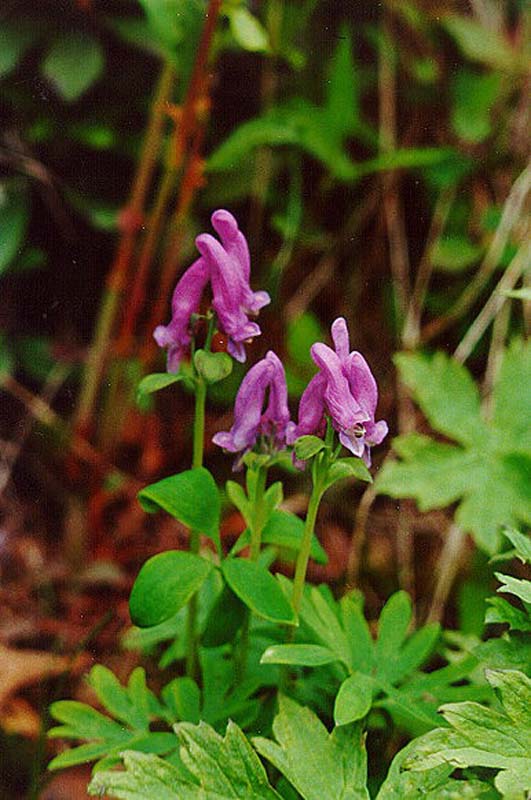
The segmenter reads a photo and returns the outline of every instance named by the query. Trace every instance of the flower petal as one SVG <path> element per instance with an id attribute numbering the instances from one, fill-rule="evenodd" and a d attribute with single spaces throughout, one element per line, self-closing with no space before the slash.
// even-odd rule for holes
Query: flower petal
<path id="1" fill-rule="evenodd" d="M 348 359 L 350 348 L 348 327 L 346 321 L 343 317 L 338 317 L 333 323 L 331 327 L 331 333 L 335 348 L 336 353 L 341 361 Z"/>
<path id="2" fill-rule="evenodd" d="M 314 361 L 320 368 L 326 379 L 326 386 L 324 394 L 325 403 L 332 419 L 339 429 L 347 430 L 353 427 L 357 422 L 363 422 L 369 418 L 357 402 L 351 393 L 348 381 L 343 373 L 338 355 L 326 345 L 322 343 L 315 343 L 311 349 L 311 354 Z"/>
<path id="3" fill-rule="evenodd" d="M 298 420 L 298 424 L 290 423 L 287 429 L 287 443 L 292 445 L 299 436 L 314 434 L 319 435 L 322 427 L 325 410 L 324 397 L 324 393 L 326 386 L 326 379 L 321 373 L 317 373 L 309 382 L 301 397 L 299 404 Z"/>
<path id="4" fill-rule="evenodd" d="M 180 362 L 190 343 L 190 318 L 192 314 L 198 312 L 203 291 L 209 279 L 208 265 L 204 258 L 199 258 L 185 271 L 175 287 L 172 298 L 172 318 L 167 326 L 159 325 L 152 334 L 160 347 L 169 347 L 167 367 L 169 372 L 178 372 Z"/>
<path id="5" fill-rule="evenodd" d="M 359 352 L 355 351 L 349 355 L 344 371 L 347 376 L 351 392 L 363 409 L 368 413 L 369 416 L 373 421 L 378 399 L 378 393 L 377 384 L 368 364 L 363 356 Z"/>

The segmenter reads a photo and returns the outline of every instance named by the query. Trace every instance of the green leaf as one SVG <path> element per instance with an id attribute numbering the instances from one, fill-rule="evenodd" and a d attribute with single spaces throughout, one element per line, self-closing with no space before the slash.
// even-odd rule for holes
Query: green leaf
<path id="1" fill-rule="evenodd" d="M 297 459 L 304 461 L 308 460 L 322 450 L 325 446 L 324 440 L 312 435 L 305 435 L 300 437 L 295 441 L 294 446 L 295 452 Z"/>
<path id="2" fill-rule="evenodd" d="M 472 243 L 467 236 L 455 235 L 445 235 L 437 239 L 430 252 L 430 260 L 434 268 L 446 272 L 460 272 L 470 266 L 478 260 L 482 252 L 482 248 Z"/>
<path id="3" fill-rule="evenodd" d="M 227 353 L 221 352 L 212 353 L 201 349 L 195 352 L 194 357 L 194 363 L 199 374 L 210 384 L 218 383 L 231 374 L 233 366 L 233 360 Z"/>
<path id="4" fill-rule="evenodd" d="M 199 723 L 200 717 L 200 691 L 195 681 L 188 677 L 179 677 L 174 679 L 163 688 L 161 694 L 163 700 L 171 715 L 171 718 L 167 720 L 170 724 L 180 720 L 191 722 L 195 724 Z"/>
<path id="5" fill-rule="evenodd" d="M 10 375 L 13 369 L 14 365 L 13 359 L 10 351 L 8 347 L 6 337 L 0 334 L 0 384 L 2 379 Z"/>
<path id="6" fill-rule="evenodd" d="M 444 17 L 443 23 L 447 30 L 455 39 L 464 54 L 471 60 L 486 64 L 502 71 L 512 71 L 524 69 L 525 61 L 503 36 L 502 32 L 486 27 L 471 17 L 451 14 Z"/>
<path id="7" fill-rule="evenodd" d="M 150 394 L 158 391 L 174 383 L 184 380 L 184 375 L 180 374 L 162 373 L 151 373 L 153 374 L 146 375 L 140 382 L 137 388 L 137 394 L 140 395 Z"/>
<path id="8" fill-rule="evenodd" d="M 466 471 L 475 467 L 475 458 L 459 448 L 433 441 L 428 437 L 415 433 L 394 439 L 393 447 L 403 460 L 399 462 L 387 462 L 377 476 L 376 487 L 379 493 L 389 494 L 394 497 L 415 497 L 420 510 L 425 511 L 444 506 L 455 501 L 467 491 L 469 484 Z"/>
<path id="9" fill-rule="evenodd" d="M 531 681 L 523 673 L 512 670 L 499 671 L 487 670 L 486 677 L 493 688 L 500 691 L 502 712 L 471 702 L 442 705 L 441 712 L 451 728 L 434 730 L 422 737 L 413 744 L 405 764 L 410 769 L 422 771 L 443 764 L 450 764 L 455 768 L 482 767 L 499 770 L 494 782 L 499 792 L 508 800 L 524 797 L 531 786 Z"/>
<path id="10" fill-rule="evenodd" d="M 397 354 L 394 359 L 402 379 L 412 393 L 433 428 L 445 434 L 457 442 L 467 445 L 475 443 L 482 432 L 483 426 L 479 417 L 479 393 L 473 379 L 464 367 L 441 352 L 437 352 L 431 358 L 418 354 Z"/>
<path id="11" fill-rule="evenodd" d="M 462 448 L 440 443 L 426 437 L 415 434 L 395 439 L 394 446 L 402 461 L 386 464 L 377 477 L 377 491 L 396 497 L 414 497 L 421 511 L 441 507 L 460 500 L 455 516 L 456 522 L 464 531 L 473 533 L 477 545 L 492 555 L 500 545 L 500 528 L 520 523 L 531 524 L 531 501 L 528 489 L 528 475 L 531 468 L 531 348 L 516 339 L 504 355 L 498 379 L 493 391 L 494 409 L 492 422 L 487 424 L 480 415 L 478 393 L 470 375 L 464 368 L 440 352 L 431 358 L 416 354 L 400 354 L 396 359 L 403 379 L 435 430 L 459 442 Z"/>
<path id="12" fill-rule="evenodd" d="M 494 402 L 493 427 L 498 433 L 496 445 L 506 451 L 514 450 L 531 455 L 531 344 L 516 337 L 504 354 L 497 380 L 494 387 Z"/>
<path id="13" fill-rule="evenodd" d="M 330 76 L 326 86 L 327 90 L 326 105 L 331 122 L 337 129 L 340 134 L 351 134 L 357 131 L 360 119 L 359 94 L 359 80 L 355 68 L 352 56 L 352 37 L 347 29 L 343 28 L 330 64 Z"/>
<path id="14" fill-rule="evenodd" d="M 297 516 L 288 511 L 275 510 L 271 514 L 262 532 L 262 543 L 293 551 L 295 553 L 299 552 L 304 534 L 304 522 Z M 328 561 L 328 557 L 314 533 L 311 540 L 310 557 L 317 563 L 325 565 Z M 231 555 L 235 555 L 249 545 L 251 538 L 248 528 L 238 539 L 231 551 Z"/>
<path id="15" fill-rule="evenodd" d="M 174 615 L 200 587 L 214 566 L 200 556 L 184 551 L 167 551 L 154 556 L 144 563 L 134 583 L 129 602 L 130 613 L 133 623 L 139 627 L 148 627 L 157 625 Z"/>
<path id="16" fill-rule="evenodd" d="M 488 137 L 491 131 L 491 125 L 490 118 L 493 107 L 498 97 L 501 86 L 501 75 L 497 73 L 480 74 L 461 68 L 455 76 L 451 89 L 453 97 L 452 116 L 452 125 L 456 134 L 465 141 L 475 143 L 481 142 Z"/>
<path id="17" fill-rule="evenodd" d="M 225 584 L 208 615 L 201 643 L 206 647 L 216 647 L 234 640 L 246 617 L 247 608 L 237 595 Z"/>
<path id="18" fill-rule="evenodd" d="M 503 532 L 506 538 L 508 538 L 514 546 L 516 552 L 516 556 L 524 563 L 531 563 L 531 538 L 529 535 L 525 535 L 512 528 L 505 528 Z"/>
<path id="19" fill-rule="evenodd" d="M 244 559 L 229 558 L 222 562 L 222 572 L 227 582 L 235 594 L 257 615 L 272 622 L 294 625 L 296 621 L 296 616 L 289 602 L 283 593 L 279 584 L 269 572 L 258 564 Z"/>
<path id="20" fill-rule="evenodd" d="M 514 606 L 502 598 L 498 597 L 493 597 L 486 600 L 488 607 L 485 616 L 485 624 L 508 624 L 510 630 L 515 630 L 527 632 L 531 632 L 531 618 L 529 614 Z"/>
<path id="21" fill-rule="evenodd" d="M 396 663 L 400 650 L 406 638 L 412 617 L 412 606 L 410 597 L 405 591 L 399 591 L 390 597 L 382 610 L 378 625 L 378 636 L 375 653 L 379 674 L 392 681 L 395 675 Z"/>
<path id="22" fill-rule="evenodd" d="M 122 742 L 127 741 L 129 737 L 122 725 L 83 703 L 76 701 L 61 700 L 54 703 L 50 706 L 50 712 L 55 719 L 63 724 L 58 728 L 52 728 L 48 735 L 52 738 L 86 738 L 105 739 L 109 742 Z"/>
<path id="23" fill-rule="evenodd" d="M 275 108 L 267 112 L 261 117 L 244 122 L 220 146 L 211 156 L 207 166 L 210 171 L 232 170 L 238 167 L 241 161 L 259 147 L 268 146 L 274 147 L 291 146 L 301 148 L 314 158 L 322 162 L 337 179 L 344 180 L 351 180 L 357 176 L 357 168 L 346 154 L 336 136 L 331 135 L 329 119 L 322 110 L 308 103 L 300 101 L 287 106 Z"/>
<path id="24" fill-rule="evenodd" d="M 107 763 L 118 763 L 120 751 L 130 748 L 148 753 L 166 754 L 176 749 L 177 743 L 174 735 L 168 732 L 153 732 L 149 730 L 150 720 L 162 717 L 163 709 L 146 685 L 144 669 L 138 667 L 131 673 L 127 687 L 123 687 L 111 671 L 98 664 L 90 672 L 88 680 L 103 707 L 119 721 L 104 715 L 87 705 L 74 701 L 58 701 L 50 706 L 51 717 L 64 724 L 53 728 L 47 733 L 50 737 L 82 740 L 87 739 L 87 743 L 62 752 L 50 763 L 49 768 L 53 770 L 102 759 Z"/>
<path id="25" fill-rule="evenodd" d="M 526 673 L 530 672 L 531 656 L 531 638 L 525 634 L 514 633 L 509 636 L 505 634 L 499 638 L 491 639 L 481 643 L 473 649 L 473 654 L 480 662 L 482 668 L 488 667 L 494 669 L 513 669 L 520 670 Z"/>
<path id="26" fill-rule="evenodd" d="M 68 34 L 57 37 L 53 42 L 42 65 L 42 71 L 44 76 L 54 87 L 65 101 L 71 102 L 76 100 L 94 84 L 102 74 L 105 66 L 103 51 L 99 42 L 91 36 L 78 32 L 69 32 Z"/>
<path id="27" fill-rule="evenodd" d="M 375 649 L 369 626 L 365 618 L 361 603 L 356 601 L 355 596 L 347 594 L 340 599 L 340 612 L 341 624 L 345 634 L 349 654 L 347 662 L 352 670 L 358 671 L 362 670 L 370 674 L 374 670 Z"/>
<path id="28" fill-rule="evenodd" d="M 386 779 L 382 785 L 377 796 L 377 800 L 420 800 L 473 800 L 477 798 L 481 800 L 497 800 L 498 796 L 489 784 L 475 780 L 455 780 L 449 777 L 453 771 L 452 765 L 441 764 L 430 769 L 416 772 L 405 770 L 404 765 L 411 750 L 415 745 L 415 740 L 397 753 L 391 765 Z"/>
<path id="29" fill-rule="evenodd" d="M 338 656 L 327 648 L 319 645 L 302 644 L 284 645 L 272 645 L 266 649 L 261 658 L 260 663 L 267 664 L 284 664 L 313 667 L 320 666 L 338 661 Z"/>
<path id="30" fill-rule="evenodd" d="M 137 46 L 160 55 L 171 62 L 178 70 L 183 86 L 187 86 L 191 69 L 198 45 L 201 30 L 204 23 L 205 8 L 202 0 L 140 0 L 140 4 L 144 10 L 148 24 L 146 31 L 141 24 L 142 20 L 133 20 L 129 17 L 123 17 L 119 20 L 114 19 L 113 24 L 126 40 Z"/>
<path id="31" fill-rule="evenodd" d="M 175 731 L 179 741 L 183 767 L 179 768 L 160 759 L 130 752 L 123 755 L 125 771 L 97 772 L 88 788 L 92 795 L 104 794 L 124 800 L 183 800 L 231 800 L 237 798 L 244 800 L 281 800 L 280 796 L 270 785 L 264 768 L 240 729 L 233 722 L 229 722 L 224 739 L 203 721 L 197 727 L 185 722 L 175 725 Z"/>
<path id="32" fill-rule="evenodd" d="M 305 800 L 322 800 L 326 798 L 351 798 L 355 800 L 370 800 L 366 785 L 367 769 L 365 748 L 361 728 L 356 724 L 335 728 L 330 735 L 325 726 L 311 710 L 303 707 L 286 697 L 279 696 L 279 712 L 273 723 L 273 731 L 276 742 L 260 737 L 253 738 L 253 743 L 260 754 L 273 764 L 289 781 Z"/>
<path id="33" fill-rule="evenodd" d="M 328 488 L 338 481 L 344 479 L 355 479 L 371 483 L 373 482 L 371 474 L 362 459 L 354 457 L 339 458 L 332 464 L 327 473 L 325 484 L 326 488 Z"/>
<path id="34" fill-rule="evenodd" d="M 128 692 L 120 683 L 118 679 L 111 670 L 102 665 L 95 665 L 91 671 L 88 681 L 102 705 L 116 718 L 141 731 L 149 730 L 150 714 L 142 698 L 133 694 L 132 699 Z M 145 688 L 145 672 L 141 670 L 144 680 Z"/>
<path id="35" fill-rule="evenodd" d="M 149 513 L 154 513 L 162 509 L 190 528 L 201 532 L 212 539 L 215 543 L 219 542 L 220 511 L 221 507 L 218 488 L 210 472 L 202 466 L 169 477 L 148 486 L 139 492 L 138 496 L 141 506 Z"/>
<path id="36" fill-rule="evenodd" d="M 29 219 L 29 206 L 26 183 L 20 180 L 0 181 L 0 275 L 7 270 L 16 257 L 20 255 L 25 243 L 27 227 Z"/>
<path id="37" fill-rule="evenodd" d="M 374 683 L 372 677 L 361 672 L 355 672 L 346 679 L 341 685 L 334 704 L 334 720 L 336 725 L 345 725 L 364 718 L 370 710 L 372 705 Z"/>
<path id="38" fill-rule="evenodd" d="M 369 627 L 363 615 L 360 601 L 353 595 L 346 595 L 338 605 L 331 597 L 328 601 L 320 590 L 314 587 L 304 592 L 299 618 L 298 641 L 323 647 L 343 663 L 346 672 L 365 675 L 371 681 L 373 705 L 386 709 L 399 727 L 417 734 L 441 724 L 436 712 L 438 704 L 455 696 L 455 692 L 469 690 L 466 686 L 453 687 L 454 682 L 461 682 L 477 665 L 477 659 L 471 656 L 456 664 L 426 673 L 417 671 L 435 652 L 441 629 L 437 624 L 427 625 L 408 635 L 408 629 L 411 619 L 411 601 L 404 592 L 398 592 L 389 599 L 382 612 L 378 626 L 378 640 L 373 642 Z M 289 595 L 290 585 L 284 578 L 282 584 Z"/>
<path id="39" fill-rule="evenodd" d="M 311 358 L 310 351 L 311 345 L 326 338 L 326 333 L 316 315 L 308 311 L 293 319 L 288 321 L 286 336 L 286 345 L 289 356 L 297 365 L 307 367 L 311 370 L 312 375 L 315 371 L 315 364 Z"/>
<path id="40" fill-rule="evenodd" d="M 235 8 L 228 7 L 227 12 L 229 16 L 230 28 L 236 42 L 245 50 L 252 52 L 268 52 L 270 49 L 269 38 L 267 32 L 256 17 L 252 15 L 244 5 L 240 5 Z"/>
<path id="41" fill-rule="evenodd" d="M 226 492 L 229 499 L 235 507 L 239 510 L 248 525 L 252 521 L 251 507 L 246 493 L 242 486 L 234 481 L 226 481 Z"/>
<path id="42" fill-rule="evenodd" d="M 523 579 L 518 579 L 501 573 L 495 572 L 495 575 L 502 584 L 497 590 L 499 592 L 503 592 L 513 594 L 526 603 L 531 604 L 531 581 Z"/>
<path id="43" fill-rule="evenodd" d="M 33 21 L 20 19 L 15 22 L 11 22 L 7 19 L 2 19 L 2 24 L 0 28 L 0 78 L 4 77 L 15 68 L 22 59 L 27 51 L 34 43 L 38 39 L 40 31 Z"/>
<path id="44" fill-rule="evenodd" d="M 268 488 L 264 495 L 264 503 L 266 507 L 267 515 L 269 517 L 274 513 L 278 506 L 282 503 L 284 498 L 283 485 L 281 481 L 277 481 Z"/>

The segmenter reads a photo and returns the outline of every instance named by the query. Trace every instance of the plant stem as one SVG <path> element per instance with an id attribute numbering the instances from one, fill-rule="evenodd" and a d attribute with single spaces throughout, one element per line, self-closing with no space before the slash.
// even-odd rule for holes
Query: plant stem
<path id="1" fill-rule="evenodd" d="M 267 477 L 267 467 L 259 465 L 252 495 L 248 497 L 254 512 L 249 524 L 251 537 L 250 546 L 250 560 L 256 562 L 260 553 L 262 532 L 266 521 L 264 498 L 265 488 Z M 236 681 L 240 682 L 244 678 L 247 664 L 251 611 L 247 609 L 243 620 L 237 654 L 235 660 Z"/>
<path id="2" fill-rule="evenodd" d="M 196 387 L 195 404 L 195 413 L 193 437 L 193 450 L 192 467 L 195 468 L 202 466 L 203 462 L 205 421 L 205 411 L 207 387 L 205 379 L 198 375 Z"/>
<path id="3" fill-rule="evenodd" d="M 292 604 L 297 616 L 300 610 L 311 546 L 319 505 L 324 492 L 322 481 L 318 479 L 314 481 L 312 492 L 310 498 L 306 517 L 302 543 L 297 559 L 293 587 Z"/>
<path id="4" fill-rule="evenodd" d="M 192 469 L 203 466 L 205 422 L 205 412 L 207 389 L 207 385 L 203 377 L 196 373 L 195 404 L 193 435 Z M 191 597 L 188 605 L 187 634 L 188 649 L 186 663 L 186 675 L 196 680 L 198 675 L 198 645 L 196 636 L 197 620 L 197 593 Z M 195 554 L 199 553 L 200 545 L 200 532 L 191 528 L 189 548 L 190 552 Z M 213 316 L 209 322 L 209 327 L 205 344 L 205 350 L 209 350 L 215 321 Z"/>
<path id="5" fill-rule="evenodd" d="M 254 497 L 250 499 L 254 507 L 254 512 L 252 521 L 250 527 L 251 538 L 250 545 L 250 559 L 256 562 L 260 553 L 262 532 L 265 524 L 265 510 L 263 501 L 267 476 L 267 468 L 260 466 L 257 471 L 258 472 L 255 486 Z"/>

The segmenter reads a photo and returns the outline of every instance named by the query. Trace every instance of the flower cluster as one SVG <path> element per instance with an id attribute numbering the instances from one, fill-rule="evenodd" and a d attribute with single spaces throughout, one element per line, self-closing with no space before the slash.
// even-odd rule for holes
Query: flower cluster
<path id="1" fill-rule="evenodd" d="M 314 344 L 311 349 L 312 358 L 320 370 L 309 383 L 300 400 L 298 425 L 292 424 L 288 432 L 288 443 L 293 443 L 300 435 L 322 433 L 324 417 L 328 414 L 342 444 L 356 456 L 363 458 L 366 464 L 370 465 L 370 448 L 382 442 L 388 431 L 387 423 L 383 420 L 376 422 L 375 415 L 378 398 L 377 384 L 364 357 L 357 351 L 350 352 L 348 328 L 345 319 L 340 317 L 333 323 L 331 331 L 335 350 L 322 343 Z"/>
<path id="2" fill-rule="evenodd" d="M 228 338 L 227 350 L 237 361 L 244 362 L 246 358 L 244 344 L 261 333 L 258 324 L 248 318 L 270 302 L 269 295 L 265 291 L 253 292 L 250 287 L 250 258 L 247 242 L 232 214 L 225 210 L 217 210 L 211 217 L 212 225 L 220 238 L 221 242 L 209 234 L 202 234 L 195 240 L 200 256 L 186 271 L 176 285 L 172 299 L 172 318 L 167 326 L 159 325 L 153 333 L 159 347 L 168 348 L 167 363 L 168 372 L 177 373 L 182 358 L 187 352 L 191 343 L 190 322 L 192 315 L 199 312 L 202 295 L 210 281 L 213 296 L 212 305 L 221 328 Z"/>
<path id="3" fill-rule="evenodd" d="M 286 445 L 286 433 L 290 420 L 285 372 L 282 363 L 273 351 L 269 351 L 265 357 L 251 368 L 243 380 L 235 400 L 234 423 L 229 432 L 220 432 L 213 437 L 214 443 L 233 453 L 246 452 L 254 447 L 259 438 L 263 438 L 270 450 L 283 450 Z"/>
<path id="4" fill-rule="evenodd" d="M 312 358 L 320 370 L 312 379 L 300 399 L 298 425 L 291 421 L 287 401 L 287 389 L 284 369 L 278 357 L 271 351 L 251 369 L 242 382 L 235 402 L 234 423 L 230 431 L 216 434 L 212 441 L 229 452 L 240 453 L 252 449 L 263 436 L 268 443 L 268 447 L 280 450 L 293 443 L 302 435 L 323 435 L 327 415 L 330 419 L 342 444 L 356 456 L 361 458 L 370 466 L 370 448 L 382 442 L 389 430 L 386 421 L 375 421 L 378 392 L 376 382 L 366 361 L 359 352 L 349 350 L 349 337 L 346 321 L 340 317 L 331 325 L 334 350 L 322 343 L 314 344 L 311 349 Z M 270 395 L 265 410 L 266 393 Z"/>

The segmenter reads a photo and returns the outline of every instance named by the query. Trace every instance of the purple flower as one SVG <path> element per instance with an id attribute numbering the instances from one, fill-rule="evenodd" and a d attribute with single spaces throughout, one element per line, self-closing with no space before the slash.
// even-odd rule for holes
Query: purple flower
<path id="1" fill-rule="evenodd" d="M 172 318 L 168 326 L 158 325 L 153 334 L 158 346 L 168 348 L 167 361 L 167 371 L 171 373 L 178 373 L 180 362 L 187 351 L 191 340 L 191 335 L 189 329 L 191 315 L 199 311 L 202 293 L 208 282 L 209 278 L 208 266 L 204 258 L 198 258 L 186 271 L 176 285 L 172 298 Z"/>
<path id="2" fill-rule="evenodd" d="M 221 243 L 208 233 L 197 236 L 196 245 L 201 255 L 184 274 L 177 284 L 172 299 L 172 319 L 167 326 L 158 326 L 153 333 L 159 346 L 168 348 L 168 372 L 177 372 L 182 358 L 186 353 L 191 342 L 190 325 L 190 316 L 199 311 L 202 294 L 209 280 L 212 286 L 213 298 L 212 305 L 217 315 L 220 328 L 228 337 L 228 351 L 236 360 L 244 362 L 246 358 L 244 344 L 261 333 L 259 326 L 248 318 L 248 314 L 255 314 L 271 300 L 265 291 L 253 292 L 249 284 L 250 270 L 250 258 L 247 242 L 232 214 L 225 210 L 217 210 L 212 216 L 212 225 L 221 238 Z"/>
<path id="3" fill-rule="evenodd" d="M 276 450 L 283 449 L 286 443 L 286 431 L 290 417 L 287 399 L 287 389 L 284 369 L 281 362 L 273 351 L 269 351 L 265 357 L 251 368 L 242 381 L 235 401 L 234 422 L 230 431 L 217 433 L 213 438 L 213 442 L 229 452 L 246 452 L 254 447 L 259 437 L 267 438 L 269 446 Z M 267 392 L 268 393 L 267 406 L 264 410 Z"/>
<path id="4" fill-rule="evenodd" d="M 292 444 L 300 435 L 322 433 L 323 419 L 326 412 L 330 416 L 333 426 L 338 432 L 341 443 L 354 454 L 370 465 L 370 447 L 381 443 L 389 430 L 386 421 L 374 422 L 378 396 L 377 384 L 364 357 L 358 351 L 349 352 L 349 336 L 345 318 L 337 318 L 331 328 L 335 350 L 322 343 L 313 344 L 311 354 L 320 371 L 310 382 L 301 399 L 299 409 L 299 423 L 288 430 L 288 441 Z"/>
<path id="5" fill-rule="evenodd" d="M 259 326 L 248 319 L 248 314 L 254 314 L 271 301 L 267 292 L 253 292 L 249 286 L 250 263 L 249 252 L 246 240 L 241 232 L 234 217 L 228 211 L 220 210 L 212 214 L 212 224 L 220 236 L 221 243 L 210 234 L 203 234 L 197 237 L 196 246 L 208 264 L 210 273 L 213 293 L 213 306 L 223 330 L 229 337 L 227 352 L 240 362 L 245 362 L 244 343 L 261 333 Z"/>

